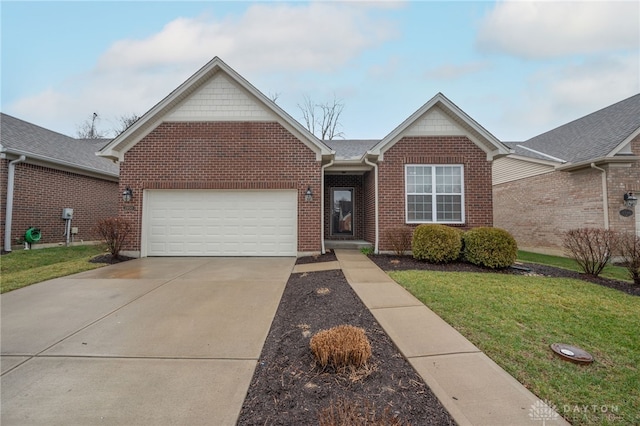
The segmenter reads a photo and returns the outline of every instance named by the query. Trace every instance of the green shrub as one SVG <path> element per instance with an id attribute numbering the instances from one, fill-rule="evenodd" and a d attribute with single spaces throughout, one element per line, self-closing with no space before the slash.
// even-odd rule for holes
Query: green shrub
<path id="1" fill-rule="evenodd" d="M 414 258 L 432 263 L 444 263 L 456 261 L 460 256 L 462 245 L 461 231 L 444 225 L 436 224 L 423 224 L 415 228 L 412 241 L 412 250 Z"/>
<path id="2" fill-rule="evenodd" d="M 495 269 L 505 268 L 511 266 L 515 261 L 517 257 L 517 245 L 515 239 L 506 231 L 500 228 L 482 227 L 469 230 L 463 234 L 464 247 L 464 256 L 465 260 L 473 264 L 490 268 Z"/>

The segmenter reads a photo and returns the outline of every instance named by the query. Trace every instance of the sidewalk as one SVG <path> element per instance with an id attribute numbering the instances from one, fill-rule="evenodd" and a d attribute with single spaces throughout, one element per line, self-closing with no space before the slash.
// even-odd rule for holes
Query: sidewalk
<path id="1" fill-rule="evenodd" d="M 335 249 L 339 265 L 349 283 L 402 353 L 425 381 L 459 425 L 525 425 L 532 426 L 543 422 L 530 417 L 531 409 L 536 403 L 540 404 L 539 399 L 454 329 L 393 280 L 374 263 L 358 251 Z M 569 425 L 561 416 L 554 420 L 547 418 L 546 425 Z"/>

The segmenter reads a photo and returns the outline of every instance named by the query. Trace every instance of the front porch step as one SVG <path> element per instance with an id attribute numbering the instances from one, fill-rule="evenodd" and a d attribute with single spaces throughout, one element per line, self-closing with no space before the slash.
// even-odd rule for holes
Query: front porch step
<path id="1" fill-rule="evenodd" d="M 363 248 L 373 248 L 373 244 L 363 240 L 325 240 L 325 249 L 355 249 L 359 250 Z"/>

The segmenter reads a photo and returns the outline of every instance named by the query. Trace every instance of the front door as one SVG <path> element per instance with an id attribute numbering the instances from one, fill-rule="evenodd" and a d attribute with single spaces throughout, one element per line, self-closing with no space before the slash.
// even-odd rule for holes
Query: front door
<path id="1" fill-rule="evenodd" d="M 331 204 L 332 208 L 331 215 L 331 234 L 334 236 L 354 236 L 354 215 L 353 188 L 331 188 Z"/>

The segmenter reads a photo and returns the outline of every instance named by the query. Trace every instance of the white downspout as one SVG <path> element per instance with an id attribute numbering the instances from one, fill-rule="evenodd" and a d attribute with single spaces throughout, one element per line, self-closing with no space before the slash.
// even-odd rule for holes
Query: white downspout
<path id="1" fill-rule="evenodd" d="M 325 205 L 325 198 L 324 194 L 325 184 L 324 185 L 325 179 L 325 169 L 329 167 L 335 163 L 333 157 L 330 162 L 325 165 L 321 166 L 321 254 L 326 254 L 325 244 L 324 231 L 325 231 L 324 227 Z"/>
<path id="2" fill-rule="evenodd" d="M 364 162 L 367 164 L 374 167 L 375 193 L 375 236 L 374 253 L 377 254 L 379 253 L 379 208 L 378 203 L 379 205 L 378 184 L 378 167 L 377 163 L 373 163 L 368 160 L 365 155 Z"/>
<path id="3" fill-rule="evenodd" d="M 595 163 L 591 163 L 591 168 L 598 170 L 602 172 L 602 184 L 603 198 L 604 220 L 604 228 L 608 230 L 609 228 L 609 219 L 608 204 L 608 200 L 607 181 L 606 170 L 602 168 L 596 166 Z"/>
<path id="4" fill-rule="evenodd" d="M 14 185 L 15 165 L 26 160 L 25 155 L 21 155 L 18 159 L 9 162 L 8 168 L 7 185 L 6 200 L 5 223 L 4 248 L 4 252 L 11 252 L 11 239 L 13 203 Z"/>

